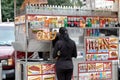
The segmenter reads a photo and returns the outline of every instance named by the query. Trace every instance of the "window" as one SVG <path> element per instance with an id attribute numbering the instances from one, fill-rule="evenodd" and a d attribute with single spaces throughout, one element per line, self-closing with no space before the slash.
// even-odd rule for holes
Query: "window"
<path id="1" fill-rule="evenodd" d="M 4 45 L 8 46 L 6 45 L 11 45 L 11 42 L 15 41 L 14 31 L 14 27 L 12 27 L 0 26 L 0 45 L 6 46 Z"/>

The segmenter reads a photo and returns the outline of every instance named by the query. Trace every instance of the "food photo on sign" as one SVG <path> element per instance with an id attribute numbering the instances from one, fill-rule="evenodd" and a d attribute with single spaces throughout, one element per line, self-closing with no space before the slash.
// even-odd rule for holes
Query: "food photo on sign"
<path id="1" fill-rule="evenodd" d="M 57 80 L 55 78 L 55 74 L 50 74 L 52 75 L 43 75 L 43 76 L 42 80 Z"/>
<path id="2" fill-rule="evenodd" d="M 104 69 L 105 71 L 110 70 L 111 70 L 112 66 L 112 63 L 110 62 L 105 62 L 104 65 Z"/>
<path id="3" fill-rule="evenodd" d="M 28 76 L 28 80 L 42 80 L 42 76 L 38 75 L 34 76 Z"/>
<path id="4" fill-rule="evenodd" d="M 42 69 L 41 71 L 41 65 L 40 64 L 38 65 L 29 65 L 28 68 L 28 75 L 37 74 L 41 74 Z"/>
<path id="5" fill-rule="evenodd" d="M 55 72 L 55 64 L 43 64 L 42 67 L 42 74 L 54 74 Z"/>

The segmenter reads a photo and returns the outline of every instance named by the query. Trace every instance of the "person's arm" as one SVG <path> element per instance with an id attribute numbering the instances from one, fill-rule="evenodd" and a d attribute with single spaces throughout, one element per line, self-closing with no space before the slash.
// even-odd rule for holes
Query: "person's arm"
<path id="1" fill-rule="evenodd" d="M 59 34 L 57 33 L 55 38 L 52 42 L 53 47 L 54 49 L 55 45 L 59 39 Z"/>
<path id="2" fill-rule="evenodd" d="M 55 45 L 53 52 L 53 58 L 57 58 L 58 57 L 57 53 L 59 50 L 59 44 L 58 41 Z"/>
<path id="3" fill-rule="evenodd" d="M 77 55 L 77 51 L 76 44 L 74 42 L 73 54 L 72 52 L 72 57 L 75 57 L 76 59 Z"/>

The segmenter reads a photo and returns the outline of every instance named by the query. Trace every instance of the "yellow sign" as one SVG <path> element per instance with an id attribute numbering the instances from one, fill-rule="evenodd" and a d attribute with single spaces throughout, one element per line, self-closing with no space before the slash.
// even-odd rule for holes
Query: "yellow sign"
<path id="1" fill-rule="evenodd" d="M 37 40 L 54 40 L 56 36 L 56 32 L 50 32 L 38 31 L 36 36 Z"/>

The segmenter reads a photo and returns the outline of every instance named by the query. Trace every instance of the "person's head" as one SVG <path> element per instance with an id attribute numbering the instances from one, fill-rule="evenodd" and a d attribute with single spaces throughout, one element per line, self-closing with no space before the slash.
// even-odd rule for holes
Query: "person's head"
<path id="1" fill-rule="evenodd" d="M 60 35 L 60 39 L 67 41 L 70 39 L 68 33 L 67 29 L 65 27 L 61 27 L 59 30 Z"/>
<path id="2" fill-rule="evenodd" d="M 59 29 L 59 33 L 63 35 L 66 34 L 67 34 L 67 29 L 64 27 L 62 27 Z"/>

